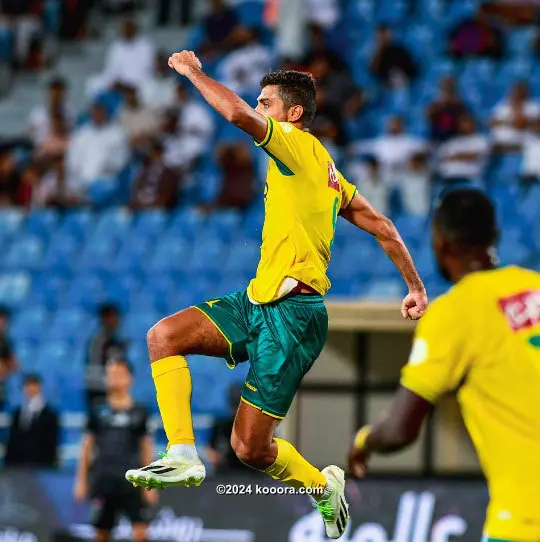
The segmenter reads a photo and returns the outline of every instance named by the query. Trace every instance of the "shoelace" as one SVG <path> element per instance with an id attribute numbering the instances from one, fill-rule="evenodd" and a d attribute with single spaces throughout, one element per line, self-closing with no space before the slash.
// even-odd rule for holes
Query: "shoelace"
<path id="1" fill-rule="evenodd" d="M 312 504 L 313 507 L 318 509 L 322 516 L 324 520 L 328 521 L 332 521 L 334 518 L 336 510 L 330 501 L 330 498 L 319 502 L 315 501 Z"/>

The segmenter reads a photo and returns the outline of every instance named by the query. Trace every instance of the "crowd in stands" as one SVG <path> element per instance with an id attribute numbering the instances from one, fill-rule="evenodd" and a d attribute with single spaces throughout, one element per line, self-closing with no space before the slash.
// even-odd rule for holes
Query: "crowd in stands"
<path id="1" fill-rule="evenodd" d="M 338 2 L 325 2 L 325 10 L 314 0 L 305 54 L 301 59 L 275 58 L 267 28 L 242 25 L 237 11 L 223 0 L 212 0 L 209 13 L 200 25 L 197 49 L 210 73 L 253 103 L 256 98 L 261 77 L 274 66 L 311 71 L 318 81 L 318 112 L 312 131 L 328 147 L 346 175 L 384 211 L 390 211 L 391 202 L 399 201 L 403 212 L 423 217 L 428 212 L 435 187 L 462 181 L 481 182 L 490 158 L 505 153 L 523 154 L 522 179 L 528 184 L 540 175 L 536 149 L 539 144 L 540 104 L 532 97 L 526 80 L 514 81 L 503 98 L 492 104 L 487 114 L 478 115 L 478 110 L 462 93 L 463 87 L 451 73 L 440 73 L 437 92 L 430 88 L 430 96 L 421 98 L 425 106 L 414 110 L 420 116 L 412 127 L 405 106 L 413 105 L 427 68 L 419 54 L 386 23 L 377 27 L 365 65 L 369 84 L 359 84 L 352 67 L 335 43 L 335 29 L 343 16 Z M 50 81 L 45 105 L 35 107 L 28 120 L 31 150 L 21 154 L 6 146 L 0 152 L 0 200 L 3 205 L 17 205 L 25 208 L 128 205 L 131 209 L 166 208 L 194 202 L 206 211 L 221 206 L 246 208 L 257 194 L 260 159 L 248 148 L 249 142 L 227 128 L 167 67 L 167 51 L 157 51 L 150 38 L 140 33 L 134 18 L 123 21 L 120 35 L 109 47 L 101 73 L 89 76 L 86 86 L 90 105 L 86 112 L 76 111 L 70 106 L 68 85 L 60 76 Z M 446 54 L 462 63 L 471 58 L 497 62 L 505 55 L 505 26 L 490 2 L 455 23 L 447 32 Z M 221 187 L 211 201 L 197 196 L 192 179 L 193 171 L 208 171 L 204 164 L 209 153 Z M 87 12 L 84 2 L 79 2 L 79 19 Z M 27 6 L 32 14 L 38 13 L 38 1 Z M 169 10 L 164 1 L 159 9 Z M 387 101 L 399 102 L 389 108 Z"/>

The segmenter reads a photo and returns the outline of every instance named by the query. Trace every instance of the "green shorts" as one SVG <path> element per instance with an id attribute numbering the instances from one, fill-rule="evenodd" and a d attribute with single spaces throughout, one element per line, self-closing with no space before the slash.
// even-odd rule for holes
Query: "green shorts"
<path id="1" fill-rule="evenodd" d="M 328 318 L 322 295 L 292 294 L 272 303 L 261 305 L 255 305 L 250 302 L 246 292 L 236 292 L 220 299 L 206 302 L 195 307 L 206 315 L 221 332 L 229 344 L 228 366 L 233 368 L 239 363 L 250 360 L 250 367 L 242 394 L 242 399 L 247 403 L 274 417 L 281 419 L 285 417 L 303 377 L 310 369 L 320 354 L 326 341 L 328 329 Z"/>

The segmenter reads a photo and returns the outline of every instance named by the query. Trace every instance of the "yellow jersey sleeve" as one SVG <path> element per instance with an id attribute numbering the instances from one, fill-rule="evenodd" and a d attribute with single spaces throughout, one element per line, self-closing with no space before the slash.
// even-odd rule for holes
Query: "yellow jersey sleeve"
<path id="1" fill-rule="evenodd" d="M 435 403 L 441 396 L 458 388 L 463 381 L 468 371 L 470 364 L 470 357 L 467 351 L 467 324 L 466 319 L 460 310 L 460 306 L 449 292 L 434 302 L 420 321 L 417 327 L 409 359 L 401 374 L 401 385 L 430 402 Z"/>
<path id="2" fill-rule="evenodd" d="M 343 175 L 339 171 L 337 172 L 341 189 L 341 204 L 340 208 L 343 210 L 349 205 L 358 192 L 357 187 L 345 179 Z"/>
<path id="3" fill-rule="evenodd" d="M 278 165 L 280 172 L 285 175 L 293 175 L 301 168 L 300 150 L 297 139 L 295 135 L 296 129 L 289 123 L 276 121 L 270 117 L 267 117 L 268 123 L 266 136 L 262 142 L 255 142 L 256 145 L 262 148 L 275 160 Z"/>

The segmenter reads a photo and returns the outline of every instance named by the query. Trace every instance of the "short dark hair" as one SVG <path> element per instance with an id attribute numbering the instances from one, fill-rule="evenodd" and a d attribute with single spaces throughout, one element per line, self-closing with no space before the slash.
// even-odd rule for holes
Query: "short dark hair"
<path id="1" fill-rule="evenodd" d="M 51 78 L 48 83 L 48 87 L 52 89 L 52 88 L 65 89 L 67 85 L 65 79 L 59 76 L 58 76 Z"/>
<path id="2" fill-rule="evenodd" d="M 494 245 L 498 239 L 498 231 L 495 207 L 487 195 L 481 190 L 468 187 L 460 187 L 444 193 L 436 205 L 434 213 L 434 222 L 437 229 L 443 236 L 456 243 L 468 246 L 487 247 Z"/>
<path id="3" fill-rule="evenodd" d="M 113 314 L 119 315 L 120 313 L 119 309 L 115 304 L 111 303 L 105 303 L 100 306 L 98 311 L 99 313 L 100 318 L 103 318 Z"/>
<path id="4" fill-rule="evenodd" d="M 316 98 L 316 85 L 315 80 L 311 74 L 293 70 L 279 70 L 266 74 L 261 81 L 261 88 L 272 85 L 279 86 L 279 96 L 283 101 L 286 108 L 296 105 L 301 105 L 304 111 L 301 119 L 303 124 L 308 127 L 311 125 L 317 109 Z"/>
<path id="5" fill-rule="evenodd" d="M 111 358 L 107 360 L 106 366 L 115 365 L 115 364 L 120 365 L 121 365 L 127 369 L 131 376 L 134 376 L 134 368 L 130 361 L 125 358 L 126 357 L 122 357 L 118 356 L 120 357 L 111 357 Z"/>
<path id="6" fill-rule="evenodd" d="M 42 384 L 42 379 L 40 375 L 36 373 L 28 373 L 24 376 L 23 381 L 23 385 L 34 384 Z"/>

